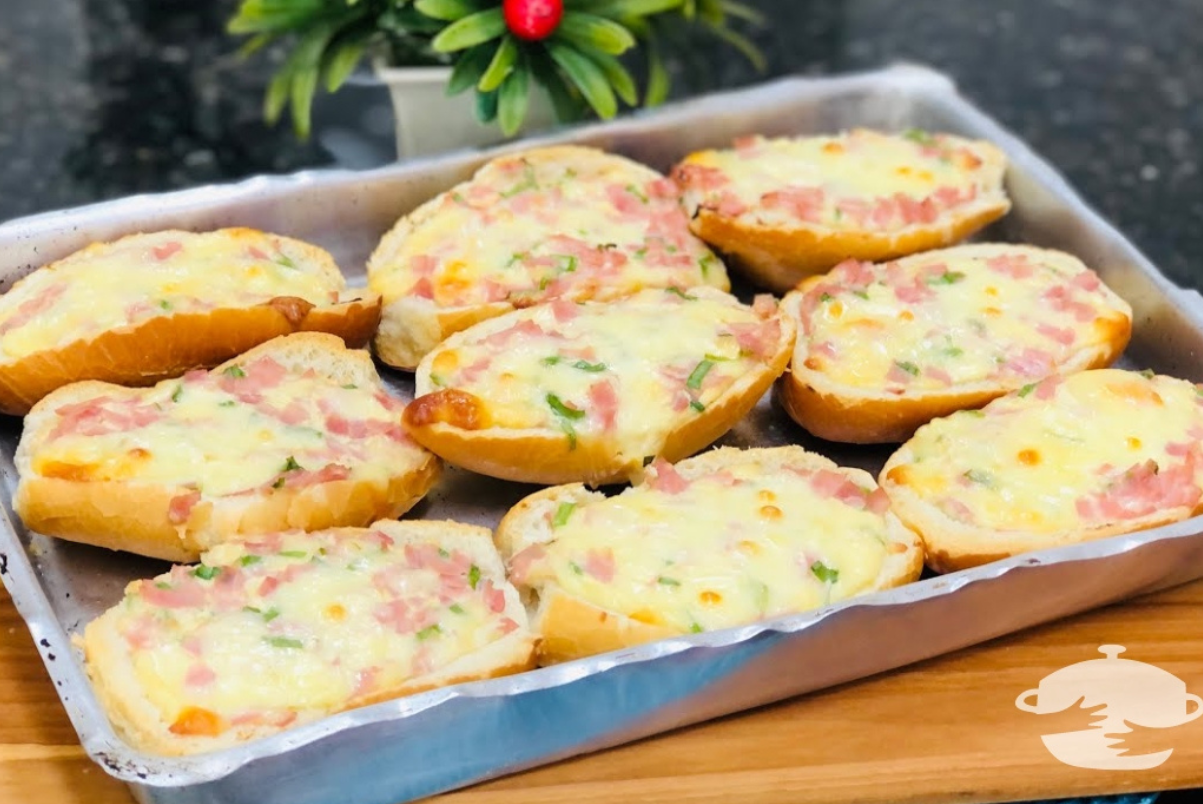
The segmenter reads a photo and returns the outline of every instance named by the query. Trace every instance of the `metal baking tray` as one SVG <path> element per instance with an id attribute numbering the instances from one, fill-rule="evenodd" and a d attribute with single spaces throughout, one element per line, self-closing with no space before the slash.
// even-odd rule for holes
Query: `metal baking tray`
<path id="1" fill-rule="evenodd" d="M 395 804 L 899 667 L 1080 611 L 1203 576 L 1203 518 L 1093 543 L 1034 553 L 755 625 L 678 638 L 514 676 L 442 689 L 345 713 L 233 749 L 187 758 L 163 758 L 136 751 L 116 736 L 94 697 L 68 636 L 119 599 L 127 581 L 159 573 L 163 563 L 46 538 L 24 530 L 10 508 L 17 477 L 11 460 L 20 429 L 11 419 L 0 424 L 0 471 L 3 475 L 0 572 L 39 649 L 87 753 L 117 778 L 128 781 L 140 802 L 287 804 Z M 1136 331 L 1124 363 L 1195 380 L 1203 379 L 1203 299 L 1170 283 L 1120 234 L 1090 209 L 1046 162 L 958 94 L 951 80 L 926 68 L 904 65 L 873 72 L 819 79 L 791 78 L 488 151 L 458 153 L 364 172 L 322 171 L 132 198 L 33 217 L 0 226 L 0 288 L 38 266 L 90 243 L 141 230 L 246 225 L 314 241 L 331 251 L 353 282 L 362 281 L 364 261 L 381 235 L 399 216 L 458 181 L 500 150 L 554 142 L 584 142 L 622 153 L 663 170 L 693 149 L 727 144 L 741 133 L 807 134 L 864 126 L 892 129 L 915 126 L 989 139 L 1010 156 L 1007 184 L 1015 209 L 984 236 L 1063 249 L 1078 255 L 1133 306 Z M 495 525 L 506 508 L 534 489 L 454 471 L 412 515 Z M 831 445 L 811 439 L 765 400 L 720 443 L 743 446 L 802 443 L 843 463 L 878 471 L 888 450 Z M 402 396 L 413 394 L 408 377 L 385 371 L 386 379 Z"/>

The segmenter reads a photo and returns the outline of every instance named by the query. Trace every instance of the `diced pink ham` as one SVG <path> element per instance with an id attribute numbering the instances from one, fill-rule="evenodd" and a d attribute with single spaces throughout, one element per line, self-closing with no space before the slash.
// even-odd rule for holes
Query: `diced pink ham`
<path id="1" fill-rule="evenodd" d="M 679 164 L 672 170 L 671 179 L 684 190 L 697 190 L 707 193 L 720 189 L 729 184 L 730 180 L 720 169 L 694 164 Z"/>
<path id="2" fill-rule="evenodd" d="M 1068 346 L 1073 344 L 1075 340 L 1075 332 L 1071 329 L 1058 327 L 1045 323 L 1039 323 L 1036 329 L 1042 335 L 1061 344 Z"/>
<path id="3" fill-rule="evenodd" d="M 526 548 L 513 555 L 509 562 L 509 576 L 512 582 L 522 584 L 528 579 L 532 566 L 542 561 L 546 555 L 546 551 L 542 545 L 537 544 Z"/>
<path id="4" fill-rule="evenodd" d="M 191 665 L 186 673 L 184 681 L 187 686 L 195 687 L 206 686 L 213 683 L 217 677 L 212 668 L 202 662 L 198 662 Z"/>
<path id="5" fill-rule="evenodd" d="M 606 432 L 611 432 L 615 429 L 617 416 L 619 409 L 619 396 L 611 380 L 606 379 L 593 383 L 589 389 L 589 398 L 590 410 L 597 418 Z"/>
<path id="6" fill-rule="evenodd" d="M 986 260 L 986 265 L 988 269 L 1015 279 L 1026 279 L 1035 274 L 1035 267 L 1028 259 L 1026 255 L 1020 254 L 1015 255 L 1005 254 L 992 257 Z"/>
<path id="7" fill-rule="evenodd" d="M 767 210 L 780 209 L 803 221 L 810 222 L 817 222 L 821 221 L 825 200 L 825 194 L 821 187 L 802 187 L 792 186 L 782 190 L 769 192 L 761 196 L 760 202 Z"/>
<path id="8" fill-rule="evenodd" d="M 206 600 L 205 591 L 198 582 L 186 576 L 178 577 L 173 572 L 168 588 L 161 588 L 155 581 L 147 580 L 142 581 L 139 587 L 139 594 L 149 605 L 167 608 L 185 608 L 203 606 Z"/>
<path id="9" fill-rule="evenodd" d="M 152 251 L 156 260 L 161 261 L 165 261 L 183 249 L 182 244 L 177 241 L 172 241 L 162 245 L 153 247 Z"/>
<path id="10" fill-rule="evenodd" d="M 190 517 L 192 509 L 201 499 L 201 491 L 191 491 L 191 492 L 173 497 L 170 501 L 168 511 L 168 520 L 173 524 L 179 525 L 187 522 Z"/>
<path id="11" fill-rule="evenodd" d="M 588 575 L 603 583 L 608 583 L 612 581 L 615 573 L 616 567 L 612 549 L 608 548 L 591 549 L 586 552 L 582 566 L 583 571 Z"/>
<path id="12" fill-rule="evenodd" d="M 656 458 L 649 468 L 648 477 L 646 484 L 648 488 L 672 495 L 679 494 L 688 488 L 689 482 L 678 473 L 673 465 L 660 458 Z"/>

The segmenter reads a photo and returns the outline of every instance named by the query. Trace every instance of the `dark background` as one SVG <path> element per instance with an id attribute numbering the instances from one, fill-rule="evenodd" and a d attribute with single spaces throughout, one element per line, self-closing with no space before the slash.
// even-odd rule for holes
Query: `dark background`
<path id="1" fill-rule="evenodd" d="M 1134 240 L 1173 280 L 1203 288 L 1203 268 L 1195 258 L 1203 249 L 1203 195 L 1198 188 L 1203 132 L 1203 0 L 746 0 L 764 11 L 772 23 L 751 35 L 769 57 L 769 71 L 762 77 L 728 50 L 699 48 L 677 64 L 677 97 L 791 73 L 824 74 L 907 60 L 927 63 L 954 76 L 963 92 L 1059 166 L 1087 200 Z M 308 143 L 297 142 L 286 125 L 270 130 L 260 120 L 262 93 L 279 52 L 241 61 L 223 26 L 235 3 L 227 0 L 0 0 L 0 220 L 112 198 L 321 166 L 366 166 L 390 159 L 391 115 L 385 90 L 365 83 L 317 104 L 317 135 Z M 1197 791 L 1161 797 L 1164 804 L 1199 800 Z"/>

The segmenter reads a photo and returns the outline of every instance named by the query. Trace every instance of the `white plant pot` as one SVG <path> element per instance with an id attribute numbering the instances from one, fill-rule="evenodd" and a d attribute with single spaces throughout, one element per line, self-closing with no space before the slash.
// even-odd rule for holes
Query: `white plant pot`
<path id="1" fill-rule="evenodd" d="M 455 96 L 447 96 L 446 89 L 451 73 L 451 67 L 417 67 L 395 68 L 376 64 L 375 73 L 389 88 L 395 115 L 397 156 L 404 159 L 458 149 L 496 144 L 506 139 L 496 123 L 482 124 L 475 117 L 475 94 L 469 90 Z M 536 131 L 551 127 L 555 121 L 554 112 L 545 92 L 532 86 L 528 111 L 522 131 Z"/>

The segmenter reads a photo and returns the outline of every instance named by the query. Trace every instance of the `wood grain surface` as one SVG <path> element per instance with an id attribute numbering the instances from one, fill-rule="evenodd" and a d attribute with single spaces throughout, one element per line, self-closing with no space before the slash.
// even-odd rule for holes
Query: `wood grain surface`
<path id="1" fill-rule="evenodd" d="M 1203 786 L 1203 718 L 1173 729 L 1138 730 L 1124 740 L 1136 754 L 1174 748 L 1166 763 L 1147 771 L 1080 770 L 1060 763 L 1046 751 L 1039 735 L 1088 727 L 1091 713 L 1078 709 L 1054 715 L 1031 715 L 1014 707 L 1016 697 L 1058 668 L 1097 657 L 1100 644 L 1124 644 L 1127 658 L 1154 664 L 1180 677 L 1191 692 L 1203 694 L 1203 582 L 1198 582 L 1018 634 L 878 677 L 484 784 L 435 799 L 436 804 L 521 804 L 637 802 L 882 804 L 1006 801 Z M 0 802 L 63 804 L 131 804 L 128 790 L 86 759 L 26 630 L 5 592 L 0 591 Z"/>

